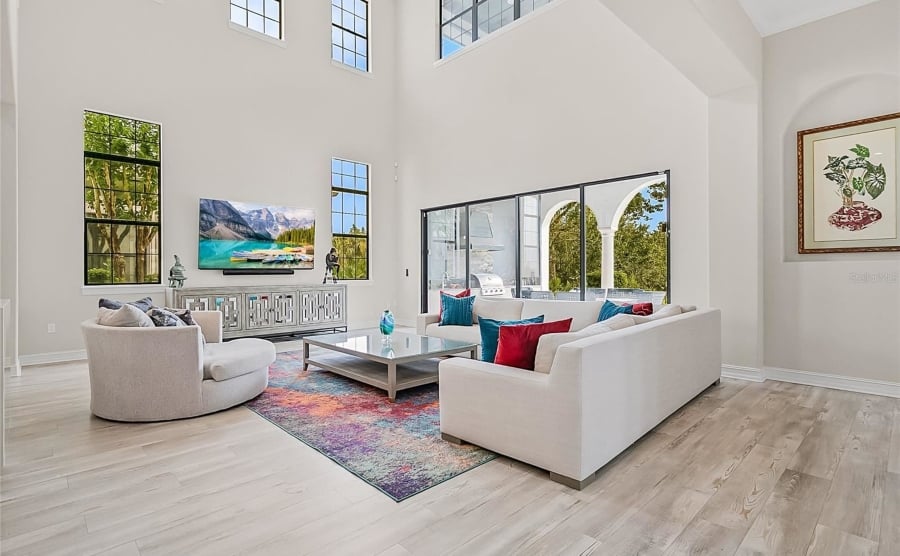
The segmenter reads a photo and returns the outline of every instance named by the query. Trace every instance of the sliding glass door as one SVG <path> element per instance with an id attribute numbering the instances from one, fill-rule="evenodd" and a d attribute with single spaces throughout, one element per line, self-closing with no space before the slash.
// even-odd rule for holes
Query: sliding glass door
<path id="1" fill-rule="evenodd" d="M 660 302 L 670 296 L 669 271 L 669 238 L 670 228 L 668 204 L 669 176 L 667 171 L 625 177 L 423 210 L 423 272 L 422 311 L 437 312 L 440 289 L 452 294 L 470 287 L 476 295 L 502 297 L 573 300 L 609 298 Z"/>

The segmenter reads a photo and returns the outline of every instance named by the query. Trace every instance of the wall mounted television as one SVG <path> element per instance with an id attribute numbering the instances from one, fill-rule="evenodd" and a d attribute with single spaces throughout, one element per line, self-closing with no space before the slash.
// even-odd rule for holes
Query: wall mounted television
<path id="1" fill-rule="evenodd" d="M 315 224 L 315 213 L 313 209 L 297 208 L 242 202 L 201 198 L 199 204 L 199 245 L 198 268 L 228 271 L 246 271 L 250 273 L 291 273 L 294 269 L 311 270 L 314 266 Z"/>

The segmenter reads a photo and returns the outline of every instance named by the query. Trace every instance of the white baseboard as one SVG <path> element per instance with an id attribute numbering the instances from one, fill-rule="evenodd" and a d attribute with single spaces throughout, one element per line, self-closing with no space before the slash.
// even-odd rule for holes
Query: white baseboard
<path id="1" fill-rule="evenodd" d="M 77 350 L 26 355 L 21 355 L 19 360 L 21 367 L 49 364 L 78 361 L 86 360 L 86 350 L 81 350 Z"/>
<path id="2" fill-rule="evenodd" d="M 764 382 L 766 378 L 762 370 L 757 368 L 745 367 L 733 365 L 723 364 L 721 374 L 722 377 L 749 381 L 756 382 Z"/>
<path id="3" fill-rule="evenodd" d="M 11 357 L 6 357 L 3 363 L 3 369 L 4 371 L 8 370 L 17 376 L 21 375 L 21 363 L 19 359 L 14 359 Z"/>
<path id="4" fill-rule="evenodd" d="M 862 393 L 896 398 L 900 398 L 900 383 L 819 373 L 804 371 L 770 367 L 766 367 L 764 371 L 765 377 L 769 379 L 801 384 Z"/>

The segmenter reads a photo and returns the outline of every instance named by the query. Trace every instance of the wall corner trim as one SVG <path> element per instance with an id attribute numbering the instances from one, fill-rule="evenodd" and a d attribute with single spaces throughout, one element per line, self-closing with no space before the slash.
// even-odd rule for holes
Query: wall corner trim
<path id="1" fill-rule="evenodd" d="M 19 359 L 20 365 L 23 367 L 49 364 L 70 362 L 87 360 L 86 350 L 73 350 L 71 351 L 52 352 L 27 355 L 21 355 Z"/>
<path id="2" fill-rule="evenodd" d="M 757 382 L 764 382 L 766 379 L 762 369 L 724 364 L 721 367 L 721 376 L 725 378 L 729 378 Z"/>
<path id="3" fill-rule="evenodd" d="M 804 371 L 772 367 L 764 367 L 764 378 L 793 383 L 848 391 L 896 398 L 900 398 L 900 382 L 892 382 Z"/>

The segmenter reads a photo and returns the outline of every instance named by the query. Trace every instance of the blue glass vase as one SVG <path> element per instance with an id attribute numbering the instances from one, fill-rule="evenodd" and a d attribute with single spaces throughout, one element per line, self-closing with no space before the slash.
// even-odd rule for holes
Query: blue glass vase
<path id="1" fill-rule="evenodd" d="M 395 322 L 393 314 L 390 310 L 385 310 L 381 317 L 379 326 L 381 334 L 388 338 L 394 330 L 395 326 Z"/>

